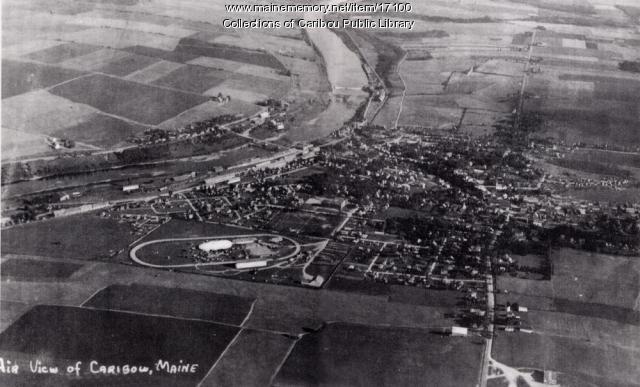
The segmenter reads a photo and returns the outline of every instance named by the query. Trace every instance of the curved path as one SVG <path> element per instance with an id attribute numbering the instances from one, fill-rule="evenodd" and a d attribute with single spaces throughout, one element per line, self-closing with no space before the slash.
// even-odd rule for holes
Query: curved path
<path id="1" fill-rule="evenodd" d="M 156 268 L 193 268 L 207 266 L 229 265 L 241 262 L 265 261 L 284 261 L 296 255 L 300 252 L 301 248 L 299 243 L 289 237 L 273 234 L 243 234 L 241 235 L 233 235 L 208 237 L 175 238 L 159 239 L 145 242 L 138 245 L 131 249 L 129 255 L 132 260 L 138 264 L 149 267 Z M 203 240 L 230 239 L 250 238 L 251 237 L 279 237 L 289 241 L 295 248 L 293 252 L 282 257 L 266 259 L 247 259 L 223 261 L 219 262 L 196 263 L 159 265 L 146 262 L 137 257 L 138 250 L 149 245 L 160 243 Z"/>

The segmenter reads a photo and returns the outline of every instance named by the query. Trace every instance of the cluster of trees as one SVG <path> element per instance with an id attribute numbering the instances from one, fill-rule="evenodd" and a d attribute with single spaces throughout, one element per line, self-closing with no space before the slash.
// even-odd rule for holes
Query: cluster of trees
<path id="1" fill-rule="evenodd" d="M 640 61 L 623 61 L 618 64 L 619 69 L 623 71 L 638 73 L 640 73 Z"/>

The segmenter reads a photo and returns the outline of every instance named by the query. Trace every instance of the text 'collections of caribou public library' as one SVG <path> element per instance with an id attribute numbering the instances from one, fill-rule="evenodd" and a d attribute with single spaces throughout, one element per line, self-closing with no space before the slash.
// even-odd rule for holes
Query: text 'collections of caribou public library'
<path id="1" fill-rule="evenodd" d="M 402 14 L 412 13 L 412 5 L 408 2 L 388 2 L 368 3 L 351 2 L 315 4 L 307 3 L 265 3 L 255 4 L 247 2 L 243 3 L 225 4 L 225 10 L 228 16 L 222 20 L 223 27 L 236 29 L 249 28 L 343 28 L 366 29 L 399 29 L 410 30 L 414 28 L 415 21 L 403 18 Z"/>

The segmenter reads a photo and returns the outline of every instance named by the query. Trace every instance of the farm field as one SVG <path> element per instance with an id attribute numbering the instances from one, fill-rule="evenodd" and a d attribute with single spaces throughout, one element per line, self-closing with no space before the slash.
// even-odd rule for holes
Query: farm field
<path id="1" fill-rule="evenodd" d="M 637 350 L 625 350 L 617 347 L 557 336 L 539 335 L 540 334 L 500 334 L 494 339 L 493 356 L 496 360 L 512 367 L 545 370 L 554 370 L 559 372 L 558 382 L 567 386 L 638 386 L 639 375 L 637 365 L 640 360 Z"/>
<path id="2" fill-rule="evenodd" d="M 237 338 L 230 346 L 212 371 L 202 382 L 202 386 L 231 386 L 235 385 L 252 386 L 262 386 L 269 385 L 280 365 L 288 354 L 289 349 L 295 344 L 295 340 L 280 334 L 248 329 L 243 329 Z"/>
<path id="3" fill-rule="evenodd" d="M 163 77 L 184 66 L 184 64 L 161 59 L 156 62 L 127 75 L 125 78 L 134 81 L 144 83 L 151 83 Z"/>
<path id="4" fill-rule="evenodd" d="M 131 54 L 123 57 L 112 60 L 98 68 L 98 70 L 107 74 L 118 76 L 125 76 L 154 64 L 158 62 L 157 59 L 139 55 Z"/>
<path id="5" fill-rule="evenodd" d="M 531 80 L 531 90 L 538 98 L 525 102 L 525 109 L 532 114 L 538 114 L 545 120 L 541 126 L 539 136 L 550 136 L 566 143 L 582 142 L 588 144 L 599 144 L 608 143 L 621 146 L 634 146 L 640 143 L 640 136 L 635 128 L 637 124 L 637 106 L 629 97 L 640 92 L 640 82 L 633 80 L 624 80 L 616 77 L 558 73 L 551 76 L 537 76 Z"/>
<path id="6" fill-rule="evenodd" d="M 18 62 L 11 60 L 2 60 L 2 98 L 4 99 L 30 91 L 55 85 L 83 75 L 83 73 L 74 70 L 61 68 L 42 64 Z"/>
<path id="7" fill-rule="evenodd" d="M 72 102 L 44 90 L 38 90 L 7 98 L 2 100 L 2 124 L 4 128 L 34 135 L 50 135 L 57 131 L 76 125 L 80 125 L 96 114 L 96 110 L 87 105 Z"/>
<path id="8" fill-rule="evenodd" d="M 455 338 L 439 336 L 422 329 L 385 328 L 344 324 L 328 324 L 317 332 L 307 334 L 298 341 L 274 381 L 275 386 L 318 384 L 324 385 L 380 386 L 387 385 L 419 385 L 426 381 L 433 385 L 452 385 L 467 386 L 476 383 L 483 344 L 481 340 L 473 338 Z"/>
<path id="9" fill-rule="evenodd" d="M 40 112 L 35 103 L 25 105 L 15 102 L 3 117 L 3 128 L 38 135 L 68 136 L 77 141 L 79 150 L 114 147 L 128 144 L 132 130 L 131 125 L 158 126 L 162 129 L 177 129 L 199 119 L 208 119 L 221 114 L 253 115 L 262 108 L 254 104 L 269 98 L 284 98 L 303 89 L 317 97 L 318 88 L 295 84 L 289 72 L 299 61 L 312 63 L 320 68 L 317 54 L 299 31 L 271 34 L 266 31 L 223 31 L 217 22 L 217 12 L 223 9 L 221 2 L 185 5 L 178 10 L 157 0 L 97 4 L 93 1 L 71 2 L 63 0 L 49 6 L 50 13 L 44 12 L 36 0 L 25 3 L 10 0 L 11 6 L 4 19 L 6 28 L 3 67 L 3 100 L 29 92 L 49 93 L 59 98 L 47 100 L 51 110 L 51 125 L 47 125 L 45 115 L 34 117 Z M 15 146 L 6 154 L 10 158 L 57 153 L 22 141 L 26 145 L 19 152 Z M 209 97 L 220 92 L 233 98 L 232 103 L 217 103 L 209 101 Z M 320 70 L 317 79 L 301 80 L 318 86 L 327 80 Z M 88 113 L 109 114 L 113 120 L 91 117 Z M 320 125 L 340 125 L 345 119 L 339 123 L 323 120 Z M 291 101 L 292 107 L 299 102 L 297 93 Z M 84 132 L 80 124 L 95 131 Z M 88 138 L 95 135 L 102 138 L 95 140 Z"/>
<path id="10" fill-rule="evenodd" d="M 441 129 L 451 127 L 459 122 L 462 114 L 462 110 L 453 108 L 428 106 L 425 106 L 424 101 L 419 97 L 410 97 L 405 99 L 403 108 L 398 125 L 405 126 L 421 126 L 436 129 Z"/>
<path id="11" fill-rule="evenodd" d="M 164 129 L 171 129 L 183 127 L 193 122 L 203 121 L 212 117 L 229 114 L 236 115 L 251 116 L 262 110 L 262 107 L 254 104 L 242 101 L 238 99 L 235 99 L 226 103 L 222 104 L 216 102 L 210 101 L 205 102 L 159 124 L 158 127 Z"/>
<path id="12" fill-rule="evenodd" d="M 117 61 L 133 55 L 128 53 L 108 48 L 93 50 L 85 54 L 76 56 L 71 56 L 57 64 L 61 67 L 75 69 L 81 71 L 95 71 L 103 68 L 107 64 L 113 61 Z"/>
<path id="13" fill-rule="evenodd" d="M 192 94 L 144 85 L 102 75 L 92 75 L 52 88 L 51 93 L 75 102 L 87 104 L 107 113 L 114 114 L 144 124 L 158 124 L 192 107 L 205 101 L 204 97 Z M 146 109 L 140 109 L 139 105 L 144 105 Z"/>
<path id="14" fill-rule="evenodd" d="M 45 261 L 29 259 L 23 259 L 11 258 L 0 263 L 0 274 L 3 279 L 15 281 L 58 281 L 66 279 L 80 269 L 82 265 L 77 263 L 67 262 Z"/>
<path id="15" fill-rule="evenodd" d="M 58 130 L 52 133 L 55 136 L 63 138 L 72 138 L 80 142 L 97 146 L 108 147 L 123 143 L 123 139 L 142 133 L 146 129 L 144 126 L 132 123 L 116 118 L 99 113 L 90 116 L 87 120 L 75 125 Z"/>
<path id="16" fill-rule="evenodd" d="M 232 325 L 240 325 L 249 313 L 253 300 L 241 297 L 207 292 L 202 292 L 179 288 L 171 288 L 133 284 L 128 286 L 118 285 L 112 285 L 100 291 L 82 306 L 101 309 L 127 311 L 138 313 L 173 317 L 222 323 Z"/>
<path id="17" fill-rule="evenodd" d="M 2 137 L 1 150 L 3 160 L 6 159 L 16 159 L 28 155 L 33 155 L 42 154 L 50 152 L 50 148 L 43 140 L 41 136 L 36 135 L 10 129 L 2 128 L 0 136 Z"/>
<path id="18" fill-rule="evenodd" d="M 224 71 L 199 66 L 188 65 L 178 68 L 167 75 L 154 81 L 153 84 L 181 90 L 194 93 L 201 94 L 207 90 L 221 83 L 232 74 Z"/>
<path id="19" fill-rule="evenodd" d="M 24 369 L 29 367 L 27 359 L 42 353 L 48 353 L 46 361 L 66 370 L 69 361 L 82 361 L 84 365 L 81 374 L 84 378 L 100 379 L 101 375 L 91 375 L 89 369 L 89 361 L 96 360 L 103 365 L 116 364 L 121 365 L 126 364 L 149 367 L 152 373 L 120 375 L 121 380 L 131 383 L 152 383 L 156 385 L 193 385 L 205 376 L 208 370 L 238 332 L 238 328 L 205 322 L 147 316 L 137 314 L 58 306 L 36 306 L 23 315 L 0 335 L 0 350 L 4 356 L 12 356 Z M 185 363 L 198 364 L 196 372 L 173 375 L 163 370 L 157 370 L 154 365 L 160 358 L 176 364 L 181 360 Z M 59 376 L 32 374 L 30 383 L 59 383 L 70 382 L 62 371 Z M 11 376 L 3 375 L 4 382 L 12 382 Z"/>
<path id="20" fill-rule="evenodd" d="M 541 305 L 531 304 L 532 308 L 540 308 L 544 305 L 554 304 L 559 308 L 584 304 L 586 314 L 596 313 L 594 309 L 601 305 L 633 311 L 638 311 L 637 296 L 640 289 L 640 263 L 633 257 L 612 256 L 566 249 L 562 249 L 553 252 L 551 259 L 554 269 L 551 281 L 520 280 L 504 276 L 498 277 L 497 287 L 508 291 L 509 295 L 503 297 L 522 296 L 532 299 L 538 299 Z M 616 314 L 602 316 L 613 318 Z M 590 309 L 589 304 L 595 307 Z"/>
<path id="21" fill-rule="evenodd" d="M 494 340 L 493 357 L 508 366 L 521 369 L 553 370 L 559 372 L 559 384 L 570 386 L 638 386 L 639 374 L 633 364 L 638 362 L 638 350 L 640 343 L 637 339 L 640 329 L 640 313 L 637 302 L 640 280 L 640 267 L 635 257 L 623 257 L 561 249 L 552 252 L 550 259 L 553 266 L 551 281 L 520 279 L 503 276 L 497 278 L 497 286 L 500 291 L 496 299 L 499 304 L 514 302 L 527 307 L 530 311 L 521 314 L 522 325 L 531 328 L 534 333 L 499 333 Z M 515 256 L 520 265 L 534 266 L 540 259 L 535 256 Z"/>
<path id="22" fill-rule="evenodd" d="M 96 214 L 84 214 L 54 219 L 44 222 L 37 222 L 2 230 L 2 250 L 4 254 L 15 254 L 45 256 L 60 258 L 73 258 L 83 260 L 95 260 L 108 259 L 135 239 L 132 228 L 126 223 L 120 223 L 112 219 L 99 218 Z"/>
<path id="23" fill-rule="evenodd" d="M 83 44 L 71 43 L 65 43 L 58 45 L 31 53 L 25 56 L 25 58 L 41 62 L 53 64 L 59 63 L 66 60 L 91 53 L 95 51 L 99 50 L 100 46 L 95 46 Z"/>
<path id="24" fill-rule="evenodd" d="M 10 281 L 2 280 L 3 298 L 31 306 L 41 303 L 54 303 L 62 305 L 80 306 L 104 288 L 114 284 L 171 287 L 235 296 L 256 300 L 252 311 L 243 327 L 248 328 L 296 334 L 302 333 L 304 327 L 317 326 L 324 321 L 337 321 L 362 324 L 417 327 L 432 326 L 447 326 L 453 324 L 453 320 L 444 316 L 454 311 L 456 306 L 445 306 L 440 299 L 412 304 L 406 304 L 400 299 L 390 303 L 388 294 L 370 295 L 334 290 L 318 290 L 228 279 L 212 276 L 196 275 L 192 273 L 152 269 L 108 262 L 95 262 L 74 275 L 71 281 L 52 283 L 48 281 L 36 282 Z M 83 263 L 81 259 L 69 262 Z M 424 290 L 416 289 L 423 296 Z M 297 307 L 291 308 L 294 303 Z"/>

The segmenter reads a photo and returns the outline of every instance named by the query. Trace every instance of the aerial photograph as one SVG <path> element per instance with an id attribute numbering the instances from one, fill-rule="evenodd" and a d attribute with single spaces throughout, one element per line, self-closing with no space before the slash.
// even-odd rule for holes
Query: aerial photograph
<path id="1" fill-rule="evenodd" d="M 0 386 L 213 386 L 640 387 L 640 0 L 127 0 L 1 0 L 0 267 Z"/>

